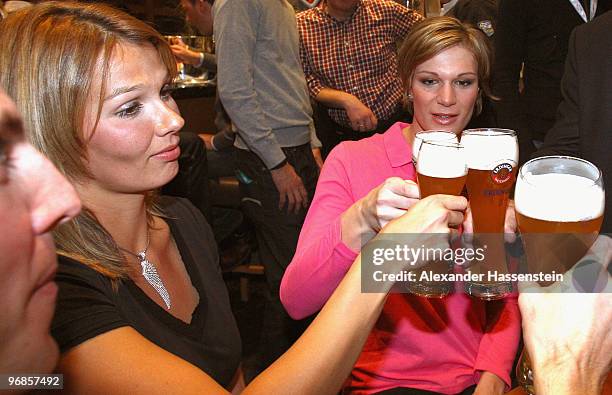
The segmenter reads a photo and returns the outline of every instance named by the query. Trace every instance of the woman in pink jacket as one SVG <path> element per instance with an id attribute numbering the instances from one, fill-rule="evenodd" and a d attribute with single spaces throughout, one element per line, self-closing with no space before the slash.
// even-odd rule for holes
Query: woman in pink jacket
<path id="1" fill-rule="evenodd" d="M 459 134 L 474 114 L 480 112 L 483 95 L 490 95 L 489 81 L 491 52 L 486 39 L 478 30 L 464 25 L 453 17 L 429 18 L 412 29 L 399 52 L 398 64 L 408 103 L 414 115 L 413 124 L 397 123 L 384 133 L 363 140 L 343 143 L 332 151 L 322 169 L 315 196 L 302 229 L 296 253 L 284 276 L 281 287 L 281 300 L 291 316 L 297 319 L 314 314 L 321 308 L 344 276 L 364 244 L 391 220 L 401 215 L 419 199 L 415 168 L 411 160 L 411 147 L 416 133 L 422 130 L 448 130 Z M 357 394 L 502 394 L 511 381 L 509 375 L 515 355 L 520 332 L 520 316 L 515 296 L 495 302 L 479 301 L 459 292 L 442 299 L 428 299 L 408 294 L 391 294 L 345 386 L 346 392 Z"/>

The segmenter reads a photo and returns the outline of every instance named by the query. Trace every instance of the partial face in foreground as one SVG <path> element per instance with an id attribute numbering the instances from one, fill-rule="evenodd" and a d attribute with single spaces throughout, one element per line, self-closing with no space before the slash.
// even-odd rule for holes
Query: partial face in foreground
<path id="1" fill-rule="evenodd" d="M 57 265 L 56 256 L 51 231 L 55 225 L 76 216 L 80 210 L 80 202 L 73 188 L 48 160 L 25 141 L 21 121 L 13 102 L 0 89 L 0 288 L 3 294 L 0 300 L 2 315 L 0 322 L 0 373 L 41 373 L 53 371 L 58 357 L 58 348 L 49 333 L 49 329 L 55 306 L 57 287 L 53 280 Z"/>
<path id="2" fill-rule="evenodd" d="M 178 172 L 178 158 L 180 153 L 178 132 L 185 124 L 168 89 L 170 77 L 158 53 L 153 46 L 139 46 L 128 44 L 118 44 L 112 54 L 106 87 L 99 121 L 94 132 L 97 111 L 100 86 L 94 87 L 88 103 L 84 123 L 84 137 L 87 147 L 87 160 L 86 165 L 93 177 L 92 183 L 99 189 L 116 193 L 141 193 L 161 187 L 172 179 Z"/>
<path id="3" fill-rule="evenodd" d="M 435 56 L 417 66 L 414 73 L 410 92 L 413 96 L 414 120 L 412 127 L 413 133 L 423 130 L 447 130 L 459 134 L 471 119 L 478 94 L 478 66 L 474 56 L 471 52 L 460 46 L 454 46 L 439 53 Z"/>

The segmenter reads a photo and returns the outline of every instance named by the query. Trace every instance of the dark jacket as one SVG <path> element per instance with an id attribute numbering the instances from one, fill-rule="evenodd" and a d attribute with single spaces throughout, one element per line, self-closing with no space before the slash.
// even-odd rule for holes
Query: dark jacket
<path id="1" fill-rule="evenodd" d="M 499 4 L 495 42 L 496 57 L 493 78 L 494 93 L 501 99 L 496 106 L 498 126 L 516 130 L 519 138 L 521 164 L 534 151 L 532 139 L 543 140 L 546 132 L 554 123 L 555 113 L 561 99 L 560 86 L 571 31 L 584 22 L 568 0 L 500 0 Z M 519 79 L 522 64 L 524 64 L 524 90 L 519 95 Z"/>
<path id="2" fill-rule="evenodd" d="M 557 111 L 557 120 L 546 136 L 544 147 L 537 151 L 536 156 L 559 154 L 581 157 L 592 162 L 602 170 L 604 177 L 604 184 L 608 189 L 606 196 L 606 208 L 602 233 L 612 233 L 612 194 L 610 190 L 612 183 L 612 154 L 609 150 L 612 146 L 612 10 L 590 22 L 575 29 L 569 41 L 569 50 L 561 87 L 563 99 Z"/>

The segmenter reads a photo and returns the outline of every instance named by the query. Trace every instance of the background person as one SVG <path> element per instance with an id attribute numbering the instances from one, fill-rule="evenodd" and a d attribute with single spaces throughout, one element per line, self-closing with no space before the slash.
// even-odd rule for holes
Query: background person
<path id="1" fill-rule="evenodd" d="M 391 220 L 404 213 L 420 196 L 415 182 L 416 172 L 411 160 L 411 146 L 416 132 L 423 130 L 442 129 L 460 133 L 479 107 L 480 97 L 489 94 L 490 50 L 487 40 L 480 31 L 463 24 L 454 18 L 438 17 L 427 19 L 414 26 L 400 49 L 399 70 L 414 116 L 412 124 L 395 123 L 386 133 L 354 142 L 344 142 L 335 148 L 325 162 L 314 199 L 302 231 L 295 256 L 283 279 L 281 293 L 283 304 L 294 318 L 302 318 L 317 312 L 329 297 L 364 244 Z M 516 352 L 520 329 L 520 319 L 515 298 L 508 298 L 497 303 L 474 300 L 462 293 L 455 293 L 443 299 L 427 299 L 407 294 L 394 294 L 389 296 L 381 317 L 371 334 L 346 384 L 346 391 L 364 394 L 378 393 L 395 394 L 458 393 L 501 394 L 510 383 L 510 373 Z"/>
<path id="2" fill-rule="evenodd" d="M 526 0 L 499 0 L 495 45 L 496 55 L 494 78 L 494 94 L 501 99 L 495 107 L 499 127 L 508 128 L 516 131 L 519 139 L 520 164 L 525 163 L 544 140 L 547 132 L 555 121 L 555 113 L 561 101 L 560 85 L 567 53 L 570 34 L 576 26 L 586 23 L 612 6 L 612 1 L 606 0 L 542 0 L 537 2 Z M 524 88 L 520 90 L 521 69 Z"/>
<path id="3" fill-rule="evenodd" d="M 357 140 L 388 129 L 393 123 L 405 119 L 407 115 L 402 106 L 402 91 L 397 66 L 397 46 L 415 23 L 424 18 L 416 12 L 389 0 L 323 0 L 318 6 L 298 14 L 297 19 L 300 36 L 300 55 L 311 98 L 318 104 L 316 120 L 317 133 L 323 144 L 324 158 L 340 141 Z"/>
<path id="4" fill-rule="evenodd" d="M 283 308 L 278 295 L 281 278 L 295 251 L 298 236 L 316 185 L 319 169 L 311 148 L 320 146 L 315 134 L 310 103 L 299 57 L 298 38 L 294 9 L 286 0 L 215 0 L 212 11 L 218 70 L 217 79 L 219 96 L 237 133 L 235 144 L 237 148 L 237 167 L 242 175 L 240 185 L 244 212 L 254 225 L 261 261 L 265 269 L 268 291 L 264 314 L 260 351 L 262 368 L 280 356 L 304 329 L 305 325 L 292 321 Z"/>
<path id="5" fill-rule="evenodd" d="M 557 110 L 557 118 L 554 125 L 548 133 L 543 146 L 533 156 L 556 155 L 564 155 L 581 157 L 593 163 L 602 171 L 605 185 L 612 186 L 612 157 L 609 151 L 610 142 L 612 138 L 612 108 L 607 104 L 612 103 L 612 57 L 600 55 L 612 53 L 612 37 L 609 33 L 612 29 L 612 10 L 593 21 L 577 28 L 572 33 L 569 42 L 569 49 L 561 86 L 561 94 L 563 98 Z M 602 233 L 612 233 L 612 193 L 607 193 Z"/>

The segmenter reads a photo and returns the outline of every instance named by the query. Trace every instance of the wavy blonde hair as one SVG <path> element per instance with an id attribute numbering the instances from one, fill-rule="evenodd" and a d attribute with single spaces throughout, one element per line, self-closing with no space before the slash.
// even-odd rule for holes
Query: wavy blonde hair
<path id="1" fill-rule="evenodd" d="M 157 51 L 170 76 L 176 75 L 175 60 L 168 45 L 161 35 L 145 23 L 123 12 L 102 4 L 83 4 L 68 2 L 45 2 L 10 15 L 0 24 L 0 84 L 16 102 L 21 112 L 30 142 L 47 156 L 69 180 L 76 182 L 92 177 L 84 163 L 88 159 L 83 127 L 85 114 L 90 97 L 95 97 L 91 87 L 100 80 L 102 87 L 99 95 L 94 133 L 98 123 L 109 74 L 109 65 L 114 48 L 121 43 L 143 46 L 152 45 Z M 54 235 L 59 254 L 75 258 L 113 280 L 125 277 L 128 273 L 125 259 L 114 240 L 91 211 L 84 207 L 82 213 L 71 221 L 57 228 Z M 155 203 L 155 192 L 149 192 L 146 199 L 148 217 L 161 214 Z"/>

